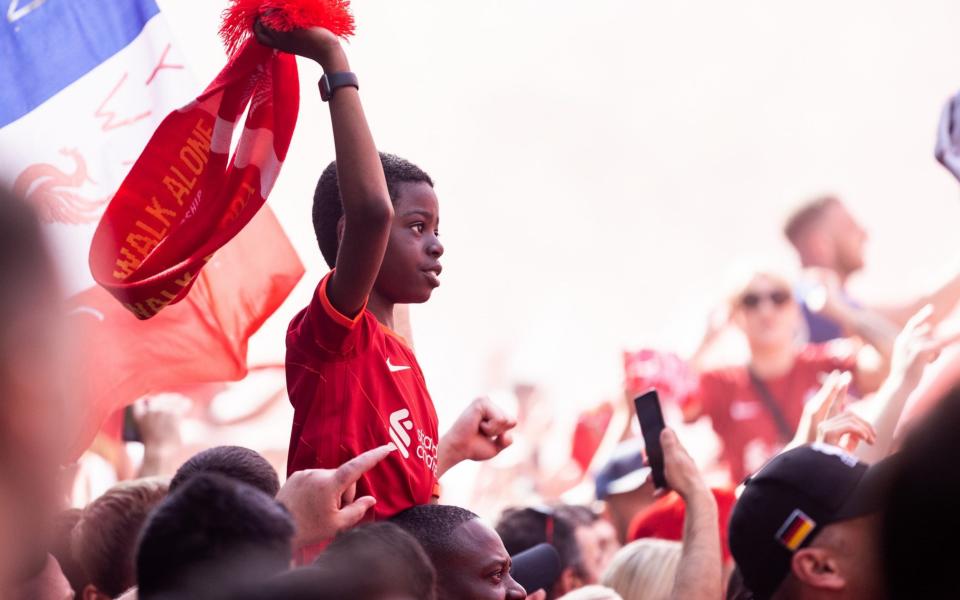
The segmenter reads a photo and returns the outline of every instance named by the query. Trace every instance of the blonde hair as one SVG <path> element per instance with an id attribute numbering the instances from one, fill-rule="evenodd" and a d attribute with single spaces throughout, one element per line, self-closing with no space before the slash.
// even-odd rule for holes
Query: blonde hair
<path id="1" fill-rule="evenodd" d="M 611 588 L 599 585 L 590 585 L 571 591 L 563 596 L 558 600 L 624 600 L 619 594 Z"/>
<path id="2" fill-rule="evenodd" d="M 753 262 L 743 262 L 737 264 L 728 272 L 726 290 L 727 288 L 727 301 L 731 310 L 736 308 L 743 294 L 747 291 L 754 280 L 761 277 L 772 281 L 776 284 L 784 286 L 788 291 L 793 290 L 796 277 L 794 269 L 778 264 L 760 264 Z"/>
<path id="3" fill-rule="evenodd" d="M 612 588 L 622 596 L 623 600 L 668 600 L 672 593 L 674 582 L 682 551 L 682 546 L 680 542 L 649 538 L 644 538 L 626 545 L 617 552 L 601 581 L 602 585 Z"/>

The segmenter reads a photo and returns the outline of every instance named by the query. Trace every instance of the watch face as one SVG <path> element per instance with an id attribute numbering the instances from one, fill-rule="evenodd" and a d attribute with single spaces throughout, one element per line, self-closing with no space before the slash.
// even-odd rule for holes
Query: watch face
<path id="1" fill-rule="evenodd" d="M 319 88 L 321 99 L 324 101 L 328 101 L 330 96 L 330 85 L 326 74 L 324 74 L 319 81 Z"/>

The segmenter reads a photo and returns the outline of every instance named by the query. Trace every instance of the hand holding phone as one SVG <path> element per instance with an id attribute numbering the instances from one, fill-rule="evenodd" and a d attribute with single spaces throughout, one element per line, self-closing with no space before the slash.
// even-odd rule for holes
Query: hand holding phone
<path id="1" fill-rule="evenodd" d="M 664 457 L 660 437 L 665 425 L 660 405 L 658 393 L 654 388 L 635 398 L 634 402 L 643 437 L 644 437 L 646 458 L 651 469 L 651 473 L 656 488 L 661 489 L 669 488 L 664 472 Z"/>

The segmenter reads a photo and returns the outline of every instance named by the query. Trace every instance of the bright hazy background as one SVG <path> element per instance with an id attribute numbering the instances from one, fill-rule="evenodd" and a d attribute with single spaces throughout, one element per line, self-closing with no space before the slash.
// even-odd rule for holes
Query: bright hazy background
<path id="1" fill-rule="evenodd" d="M 867 269 L 853 284 L 862 296 L 881 299 L 908 296 L 957 263 L 956 225 L 960 220 L 958 184 L 932 160 L 934 133 L 943 101 L 960 85 L 960 6 L 955 0 L 770 2 L 489 0 L 485 2 L 390 0 L 353 0 L 359 31 L 347 48 L 378 147 L 413 160 L 433 175 L 442 206 L 443 284 L 429 304 L 413 308 L 416 347 L 444 426 L 474 395 L 506 388 L 518 378 L 542 385 L 563 424 L 578 410 L 619 393 L 622 348 L 648 345 L 689 353 L 719 295 L 727 267 L 743 257 L 791 259 L 779 230 L 784 215 L 800 201 L 824 191 L 838 192 L 872 233 Z M 316 178 L 333 155 L 328 115 L 315 90 L 320 68 L 301 61 L 302 110 L 290 153 L 270 201 L 308 269 L 300 286 L 251 343 L 250 363 L 282 361 L 285 324 L 305 303 L 326 269 L 315 243 L 309 212 Z M 201 88 L 226 62 L 216 33 L 224 0 L 159 1 Z M 288 431 L 277 431 L 278 446 L 285 449 Z"/>

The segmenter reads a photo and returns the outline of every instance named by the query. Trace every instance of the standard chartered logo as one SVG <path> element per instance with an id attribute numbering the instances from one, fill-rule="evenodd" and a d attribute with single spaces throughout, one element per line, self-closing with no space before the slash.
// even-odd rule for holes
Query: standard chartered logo
<path id="1" fill-rule="evenodd" d="M 414 427 L 409 410 L 405 408 L 395 411 L 390 415 L 388 431 L 391 441 L 405 460 L 411 457 L 411 448 L 414 441 L 411 434 Z M 418 444 L 414 454 L 435 474 L 437 469 L 437 442 L 421 430 L 417 428 L 416 436 Z"/>
<path id="2" fill-rule="evenodd" d="M 409 410 L 404 408 L 392 413 L 389 418 L 390 423 L 389 430 L 390 437 L 394 444 L 400 452 L 404 459 L 409 458 L 409 447 L 412 441 L 408 431 L 413 430 L 413 422 L 409 418 L 410 415 Z"/>

